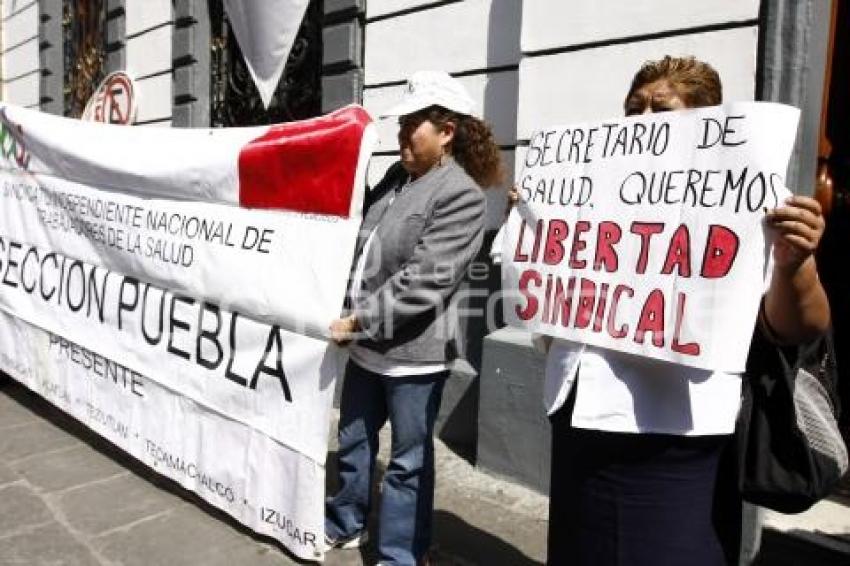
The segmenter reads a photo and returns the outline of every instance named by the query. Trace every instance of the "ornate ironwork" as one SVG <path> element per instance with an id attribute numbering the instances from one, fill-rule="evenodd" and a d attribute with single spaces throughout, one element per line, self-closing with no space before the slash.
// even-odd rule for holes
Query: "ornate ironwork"
<path id="1" fill-rule="evenodd" d="M 283 74 L 267 110 L 263 104 L 231 29 L 221 0 L 209 0 L 209 7 L 211 30 L 211 125 L 215 127 L 258 125 L 298 120 L 316 116 L 321 112 L 321 25 L 322 11 L 321 0 L 311 0 L 290 52 Z"/>
<path id="2" fill-rule="evenodd" d="M 105 27 L 106 13 L 104 0 L 63 0 L 64 87 L 64 115 L 74 117 L 81 116 L 88 99 L 104 77 L 105 45 L 106 31 Z"/>

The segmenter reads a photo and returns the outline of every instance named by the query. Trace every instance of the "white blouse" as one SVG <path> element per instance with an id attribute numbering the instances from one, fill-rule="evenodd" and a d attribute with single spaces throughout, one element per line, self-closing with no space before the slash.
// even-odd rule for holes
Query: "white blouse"
<path id="1" fill-rule="evenodd" d="M 638 433 L 657 433 L 695 436 L 733 433 L 740 405 L 741 379 L 738 374 L 703 370 L 554 338 L 548 353 L 545 375 L 544 403 L 548 413 L 552 414 L 562 406 L 576 381 L 576 375 L 580 373 L 572 422 L 573 427 L 613 432 Z"/>
<path id="2" fill-rule="evenodd" d="M 694 436 L 730 434 L 734 432 L 741 396 L 741 375 L 737 374 L 699 369 L 555 338 L 548 349 L 544 387 L 544 406 L 550 415 L 562 407 L 577 380 L 576 400 L 571 422 L 576 428 L 625 433 L 653 433 Z M 504 225 L 490 248 L 494 263 L 500 263 Z M 765 291 L 768 287 L 773 264 L 771 254 L 766 271 Z"/>

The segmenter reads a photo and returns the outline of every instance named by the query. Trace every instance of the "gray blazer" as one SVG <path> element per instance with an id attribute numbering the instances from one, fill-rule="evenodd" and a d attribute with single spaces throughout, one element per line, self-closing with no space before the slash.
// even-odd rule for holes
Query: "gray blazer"
<path id="1" fill-rule="evenodd" d="M 390 167 L 382 180 L 370 192 L 366 212 L 356 245 L 355 266 L 371 231 L 376 231 L 369 247 L 361 287 L 356 296 L 349 297 L 349 304 L 363 331 L 359 344 L 400 362 L 447 362 L 457 356 L 452 330 L 456 325 L 447 309 L 454 293 L 465 276 L 468 265 L 478 252 L 482 243 L 485 208 L 485 198 L 481 189 L 452 158 L 405 186 L 407 174 L 399 162 Z"/>

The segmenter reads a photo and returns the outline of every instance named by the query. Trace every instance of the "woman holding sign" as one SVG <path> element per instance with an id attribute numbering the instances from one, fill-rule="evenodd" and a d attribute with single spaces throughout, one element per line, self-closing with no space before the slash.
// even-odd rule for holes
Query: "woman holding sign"
<path id="1" fill-rule="evenodd" d="M 392 428 L 391 458 L 383 479 L 377 548 L 381 564 L 411 565 L 427 563 L 427 551 L 430 544 L 434 481 L 433 429 L 454 348 L 447 306 L 482 243 L 485 204 L 482 190 L 501 181 L 500 156 L 489 127 L 473 115 L 474 102 L 461 84 L 444 72 L 416 72 L 408 81 L 403 100 L 385 115 L 399 117 L 400 162 L 391 166 L 383 179 L 371 190 L 357 246 L 350 295 L 350 314 L 331 325 L 332 336 L 338 343 L 350 343 L 350 356 L 342 392 L 339 437 L 340 490 L 326 508 L 326 537 L 328 546 L 350 548 L 364 543 L 380 428 L 389 418 Z"/>
<path id="2" fill-rule="evenodd" d="M 740 376 L 690 368 L 556 339 L 550 345 L 547 360 L 545 396 L 553 427 L 548 563 L 554 565 L 717 565 L 738 562 L 741 525 L 741 503 L 733 467 L 722 464 L 721 455 L 730 443 L 740 402 Z M 760 330 L 783 344 L 801 343 L 827 330 L 830 316 L 826 296 L 819 282 L 813 254 L 823 233 L 824 223 L 818 203 L 809 197 L 790 196 L 783 205 L 767 212 L 766 223 L 775 233 L 772 277 L 762 301 Z M 691 58 L 668 58 L 646 63 L 635 76 L 625 100 L 625 114 L 632 115 L 721 104 L 721 83 L 717 72 L 707 64 Z"/>

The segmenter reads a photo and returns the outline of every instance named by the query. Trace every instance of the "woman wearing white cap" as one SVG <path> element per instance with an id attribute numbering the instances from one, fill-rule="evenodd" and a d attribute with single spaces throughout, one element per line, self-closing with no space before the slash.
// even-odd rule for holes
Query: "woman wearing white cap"
<path id="1" fill-rule="evenodd" d="M 489 127 L 474 115 L 474 102 L 460 83 L 444 72 L 420 71 L 410 77 L 402 101 L 384 115 L 399 117 L 400 160 L 370 192 L 357 246 L 348 301 L 349 313 L 331 325 L 332 336 L 338 343 L 349 343 L 350 358 L 342 391 L 339 439 L 340 488 L 326 508 L 326 541 L 329 547 L 351 548 L 364 544 L 379 430 L 389 418 L 392 430 L 391 458 L 383 479 L 377 549 L 381 564 L 413 565 L 426 563 L 430 543 L 434 485 L 433 430 L 450 361 L 455 357 L 448 306 L 470 263 L 482 244 L 485 199 L 481 189 L 501 182 L 502 173 L 499 152 Z"/>

